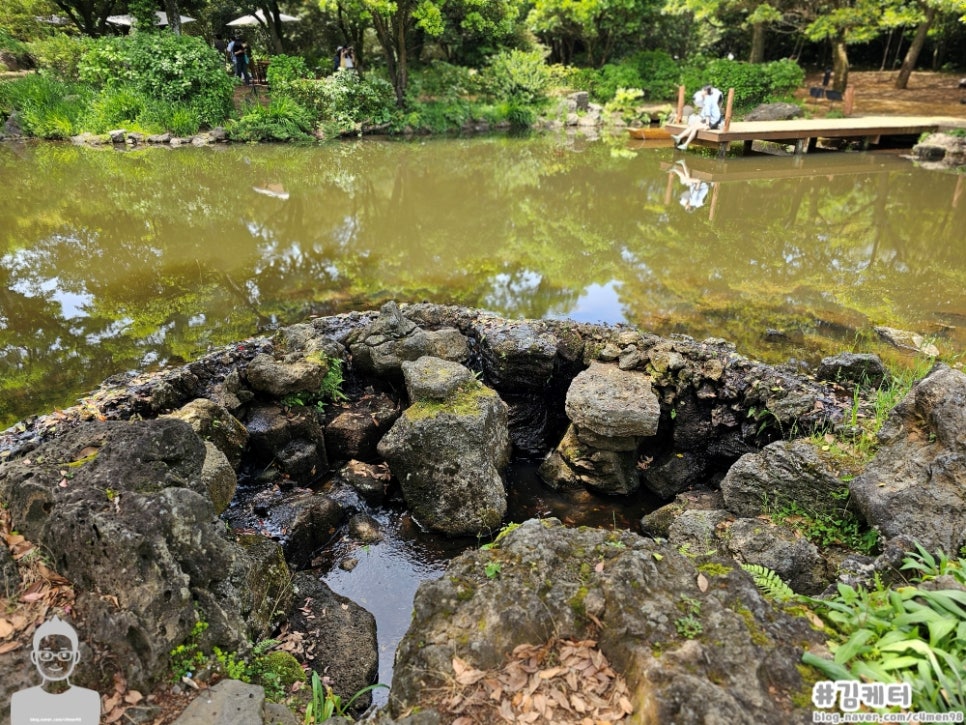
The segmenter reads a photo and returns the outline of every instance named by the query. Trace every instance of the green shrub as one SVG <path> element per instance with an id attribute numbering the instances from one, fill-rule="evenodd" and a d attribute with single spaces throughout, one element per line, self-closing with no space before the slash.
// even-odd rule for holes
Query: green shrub
<path id="1" fill-rule="evenodd" d="M 612 100 L 605 104 L 604 109 L 605 113 L 618 113 L 625 122 L 640 120 L 641 115 L 637 109 L 641 102 L 645 92 L 638 88 L 618 88 Z"/>
<path id="2" fill-rule="evenodd" d="M 147 102 L 146 98 L 129 87 L 115 90 L 107 90 L 97 96 L 93 101 L 81 122 L 82 127 L 86 130 L 96 133 L 103 133 L 120 127 L 129 128 L 138 124 L 147 107 Z"/>
<path id="3" fill-rule="evenodd" d="M 311 74 L 303 57 L 280 54 L 271 57 L 266 74 L 266 80 L 273 90 L 279 89 L 286 84 L 298 79 L 308 78 Z"/>
<path id="4" fill-rule="evenodd" d="M 161 125 L 166 129 L 178 136 L 191 136 L 197 133 L 202 125 L 199 117 L 195 109 L 191 106 L 180 104 L 172 104 L 166 107 L 167 113 L 163 115 Z"/>
<path id="5" fill-rule="evenodd" d="M 137 33 L 131 36 L 97 39 L 82 57 L 79 66 L 79 77 L 99 88 L 116 89 L 129 87 L 146 96 L 166 101 L 190 104 L 201 122 L 210 125 L 221 123 L 230 116 L 232 109 L 233 80 L 224 72 L 223 58 L 199 37 L 162 33 Z"/>
<path id="6" fill-rule="evenodd" d="M 407 89 L 407 95 L 412 103 L 434 99 L 438 100 L 464 98 L 477 95 L 484 91 L 480 73 L 474 69 L 453 65 L 440 60 L 434 60 L 430 65 L 411 75 Z"/>
<path id="7" fill-rule="evenodd" d="M 85 113 L 91 97 L 90 91 L 83 85 L 66 82 L 40 74 L 31 74 L 14 80 L 0 83 L 0 108 L 7 114 L 16 111 L 19 116 L 19 122 L 24 133 L 42 138 L 59 139 L 67 138 L 79 130 L 78 119 Z"/>
<path id="8" fill-rule="evenodd" d="M 429 131 L 435 133 L 442 133 L 461 129 L 464 124 L 472 118 L 471 106 L 467 101 L 463 101 L 458 100 L 431 101 L 415 104 L 412 112 L 406 118 L 406 124 L 414 129 Z"/>
<path id="9" fill-rule="evenodd" d="M 667 53 L 663 51 L 646 51 L 635 54 L 632 58 L 642 82 L 640 86 L 645 92 L 645 97 L 652 101 L 674 101 L 677 97 L 677 91 L 682 79 L 682 67 L 680 62 L 675 60 Z"/>
<path id="10" fill-rule="evenodd" d="M 512 128 L 517 129 L 528 129 L 532 127 L 536 120 L 537 116 L 536 111 L 532 108 L 528 106 L 511 103 L 506 111 L 506 119 Z"/>
<path id="11" fill-rule="evenodd" d="M 257 104 L 250 104 L 242 117 L 228 127 L 229 136 L 234 140 L 243 141 L 286 141 L 310 138 L 313 122 L 312 114 L 292 99 L 284 96 L 272 100 L 267 107 Z"/>
<path id="12" fill-rule="evenodd" d="M 92 48 L 93 40 L 85 36 L 81 37 L 75 37 L 64 34 L 58 34 L 46 39 L 35 41 L 30 44 L 30 51 L 37 64 L 38 69 L 51 74 L 62 80 L 75 81 L 79 80 L 79 65 L 84 54 Z"/>
<path id="13" fill-rule="evenodd" d="M 613 100 L 619 88 L 625 89 L 634 88 L 643 89 L 644 81 L 635 65 L 626 62 L 618 64 L 607 64 L 597 71 L 590 90 L 591 94 L 596 101 L 603 103 Z"/>
<path id="14" fill-rule="evenodd" d="M 386 80 L 369 75 L 364 80 L 353 71 L 340 71 L 320 80 L 295 80 L 285 88 L 284 93 L 310 112 L 326 130 L 327 134 L 340 134 L 359 129 L 363 125 L 379 125 L 391 122 L 396 116 L 395 96 L 392 86 Z"/>
<path id="15" fill-rule="evenodd" d="M 549 87 L 554 73 L 545 63 L 545 54 L 541 51 L 529 51 L 511 50 L 498 53 L 491 58 L 489 64 L 483 71 L 483 81 L 489 93 L 494 99 L 511 101 L 522 104 L 538 104 L 546 100 Z"/>
<path id="16" fill-rule="evenodd" d="M 752 64 L 724 59 L 714 59 L 703 65 L 696 63 L 689 66 L 684 73 L 689 94 L 703 85 L 710 83 L 726 93 L 728 88 L 735 88 L 735 109 L 749 109 L 760 104 L 785 99 L 804 82 L 804 72 L 794 61 L 784 60 L 761 64 Z"/>

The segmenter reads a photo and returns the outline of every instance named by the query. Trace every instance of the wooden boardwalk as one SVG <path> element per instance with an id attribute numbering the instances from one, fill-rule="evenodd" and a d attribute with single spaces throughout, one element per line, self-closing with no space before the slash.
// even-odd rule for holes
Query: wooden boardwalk
<path id="1" fill-rule="evenodd" d="M 692 144 L 717 146 L 719 158 L 724 158 L 730 145 L 737 142 L 742 142 L 742 153 L 750 152 L 753 141 L 761 141 L 794 144 L 796 154 L 802 154 L 815 148 L 819 139 L 845 139 L 859 141 L 863 148 L 879 144 L 882 137 L 898 137 L 909 136 L 912 140 L 910 148 L 922 133 L 952 128 L 966 128 L 966 119 L 950 117 L 894 116 L 869 116 L 834 119 L 802 119 L 778 121 L 732 122 L 723 129 L 699 131 Z M 679 133 L 687 127 L 681 123 L 669 123 L 666 127 L 674 133 Z"/>

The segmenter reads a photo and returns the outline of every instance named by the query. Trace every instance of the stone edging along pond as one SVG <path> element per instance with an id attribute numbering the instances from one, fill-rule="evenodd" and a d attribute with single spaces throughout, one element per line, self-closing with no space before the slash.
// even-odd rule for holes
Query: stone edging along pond
<path id="1" fill-rule="evenodd" d="M 398 650 L 387 719 L 417 708 L 446 708 L 434 698 L 458 665 L 484 670 L 500 666 L 506 653 L 561 637 L 592 641 L 627 680 L 629 706 L 665 723 L 686 709 L 698 720 L 710 712 L 735 713 L 729 722 L 798 721 L 811 707 L 799 665 L 803 649 L 821 649 L 822 636 L 763 600 L 737 562 L 766 565 L 800 593 L 818 594 L 837 581 L 866 581 L 877 571 L 887 576 L 916 539 L 927 548 L 959 551 L 966 528 L 963 412 L 966 374 L 939 364 L 897 407 L 883 430 L 878 455 L 849 481 L 808 434 L 848 426 L 854 385 L 887 374 L 873 356 L 843 355 L 824 361 L 816 377 L 746 359 L 724 340 L 665 339 L 633 329 L 559 321 L 507 320 L 474 308 L 388 304 L 380 310 L 320 318 L 219 349 L 181 368 L 136 376 L 116 376 L 74 408 L 28 420 L 0 435 L 0 497 L 16 530 L 47 553 L 49 566 L 74 586 L 70 615 L 90 652 L 87 685 L 107 692 L 119 671 L 131 688 L 149 691 L 170 676 L 169 652 L 190 640 L 197 620 L 209 625 L 197 645 L 245 653 L 253 641 L 279 635 L 301 663 L 330 676 L 334 690 L 346 698 L 374 681 L 378 657 L 373 616 L 302 570 L 319 547 L 342 533 L 364 541 L 373 524 L 367 509 L 400 498 L 422 526 L 445 535 L 491 539 L 501 530 L 507 503 L 502 471 L 515 458 L 537 459 L 546 487 L 587 489 L 619 499 L 644 487 L 665 502 L 632 532 L 568 528 L 554 520 L 532 521 L 502 535 L 495 546 L 460 555 L 441 579 L 419 588 L 412 624 Z M 783 510 L 843 516 L 845 495 L 856 524 L 879 532 L 878 557 L 833 545 L 818 547 L 772 513 Z M 220 518 L 241 491 L 271 531 L 228 529 Z M 27 648 L 12 651 L 0 664 L 2 686 L 14 692 L 28 671 Z M 3 551 L 0 568 L 17 582 Z"/>

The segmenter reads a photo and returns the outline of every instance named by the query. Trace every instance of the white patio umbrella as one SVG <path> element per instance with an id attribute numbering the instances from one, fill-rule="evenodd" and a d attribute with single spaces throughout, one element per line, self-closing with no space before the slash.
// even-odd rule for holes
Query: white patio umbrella
<path id="1" fill-rule="evenodd" d="M 110 16 L 106 19 L 108 23 L 125 26 L 133 26 L 137 20 L 131 15 L 115 15 Z M 156 24 L 160 26 L 164 26 L 168 24 L 167 14 L 162 11 L 156 11 L 157 20 Z M 180 16 L 181 22 L 183 24 L 196 21 L 195 19 L 187 16 Z"/>
<path id="2" fill-rule="evenodd" d="M 259 9 L 253 14 L 243 16 L 227 23 L 228 26 L 241 27 L 248 27 L 260 25 L 266 25 L 267 23 L 263 10 Z M 281 22 L 295 22 L 300 19 L 297 17 L 280 13 L 279 18 Z"/>

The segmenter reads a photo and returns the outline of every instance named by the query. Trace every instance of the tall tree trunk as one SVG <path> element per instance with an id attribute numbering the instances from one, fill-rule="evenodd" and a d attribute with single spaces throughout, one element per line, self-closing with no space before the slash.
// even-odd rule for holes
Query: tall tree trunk
<path id="1" fill-rule="evenodd" d="M 937 9 L 934 5 L 926 8 L 925 18 L 918 27 L 916 34 L 908 50 L 904 59 L 897 78 L 895 86 L 896 89 L 906 89 L 909 79 L 917 61 L 920 52 L 925 43 L 929 29 L 937 13 Z"/>
<path id="2" fill-rule="evenodd" d="M 167 16 L 168 24 L 171 31 L 176 35 L 181 35 L 182 31 L 180 9 L 178 4 L 178 0 L 164 0 L 165 11 Z"/>
<path id="3" fill-rule="evenodd" d="M 751 49 L 749 57 L 749 62 L 753 64 L 761 63 L 764 61 L 765 45 L 765 27 L 764 23 L 754 23 L 752 30 L 752 40 Z"/>
<path id="4" fill-rule="evenodd" d="M 402 12 L 397 10 L 396 23 L 396 40 L 397 62 L 396 74 L 394 86 L 396 92 L 397 106 L 401 108 L 405 102 L 405 95 L 408 79 L 406 33 L 406 23 L 402 16 Z"/>
<path id="5" fill-rule="evenodd" d="M 374 11 L 371 16 L 376 35 L 383 50 L 387 65 L 387 72 L 392 82 L 396 97 L 397 106 L 401 108 L 404 104 L 405 96 L 405 82 L 400 75 L 400 67 L 397 56 L 397 48 L 395 42 L 394 20 L 392 16 L 388 18 Z"/>
<path id="6" fill-rule="evenodd" d="M 891 45 L 894 33 L 895 33 L 895 27 L 889 32 L 884 50 L 880 67 L 880 72 L 885 71 L 889 52 Z"/>
<path id="7" fill-rule="evenodd" d="M 849 64 L 847 52 L 847 46 L 844 37 L 839 36 L 832 42 L 833 68 L 834 74 L 833 89 L 844 93 L 848 82 Z"/>

